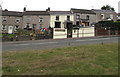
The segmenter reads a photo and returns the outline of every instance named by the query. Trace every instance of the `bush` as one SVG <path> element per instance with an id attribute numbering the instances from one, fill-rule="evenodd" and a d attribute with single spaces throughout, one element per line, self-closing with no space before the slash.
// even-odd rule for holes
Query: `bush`
<path id="1" fill-rule="evenodd" d="M 115 30 L 120 30 L 120 22 L 116 21 L 118 22 L 108 21 L 102 21 L 98 22 L 95 26 L 101 28 L 102 27 L 107 28 L 111 28 Z"/>

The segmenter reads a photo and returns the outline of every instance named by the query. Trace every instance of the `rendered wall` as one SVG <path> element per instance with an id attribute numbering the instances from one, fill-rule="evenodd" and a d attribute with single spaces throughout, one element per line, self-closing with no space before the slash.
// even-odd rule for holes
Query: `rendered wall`
<path id="1" fill-rule="evenodd" d="M 59 20 L 61 23 L 61 28 L 64 28 L 65 27 L 64 23 L 67 19 L 67 14 L 65 15 L 58 15 L 59 16 Z M 51 15 L 50 18 L 50 24 L 51 28 L 54 28 L 55 26 L 56 17 L 57 15 Z M 74 16 L 73 15 L 69 15 L 70 17 L 70 21 L 74 21 Z"/>
<path id="2" fill-rule="evenodd" d="M 93 27 L 84 27 L 86 28 L 73 29 L 72 34 L 72 38 L 81 37 L 91 37 L 95 36 L 95 28 Z"/>
<path id="3" fill-rule="evenodd" d="M 58 39 L 67 38 L 67 29 L 54 28 L 53 31 L 53 39 Z"/>

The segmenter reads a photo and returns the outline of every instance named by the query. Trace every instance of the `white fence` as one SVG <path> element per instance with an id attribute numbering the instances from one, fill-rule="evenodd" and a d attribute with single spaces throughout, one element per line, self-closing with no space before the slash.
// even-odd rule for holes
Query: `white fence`
<path id="1" fill-rule="evenodd" d="M 73 29 L 72 32 L 72 38 L 81 37 L 91 37 L 95 36 L 95 28 L 93 27 L 83 27 L 85 28 Z"/>
<path id="2" fill-rule="evenodd" d="M 53 39 L 56 39 L 67 38 L 67 29 L 55 28 L 53 30 Z"/>

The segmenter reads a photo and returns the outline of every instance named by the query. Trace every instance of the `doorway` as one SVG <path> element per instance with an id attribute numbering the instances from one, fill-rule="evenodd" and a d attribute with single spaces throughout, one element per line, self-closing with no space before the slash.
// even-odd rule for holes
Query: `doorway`
<path id="1" fill-rule="evenodd" d="M 8 29 L 8 33 L 11 34 L 13 33 L 13 26 L 9 26 Z"/>
<path id="2" fill-rule="evenodd" d="M 67 38 L 72 38 L 72 33 L 73 23 L 72 22 L 68 22 L 66 23 L 67 33 Z"/>

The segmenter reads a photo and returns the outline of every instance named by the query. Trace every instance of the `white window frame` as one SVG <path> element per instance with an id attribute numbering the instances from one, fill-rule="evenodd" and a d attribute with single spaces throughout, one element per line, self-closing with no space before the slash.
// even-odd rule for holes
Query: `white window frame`
<path id="1" fill-rule="evenodd" d="M 2 25 L 2 30 L 7 30 L 7 26 L 6 25 Z M 3 28 L 3 26 L 4 26 L 4 27 Z M 4 28 L 6 29 L 3 29 Z"/>
<path id="2" fill-rule="evenodd" d="M 60 16 L 58 14 L 55 18 L 56 21 L 59 21 L 60 20 Z"/>
<path id="3" fill-rule="evenodd" d="M 26 23 L 26 29 L 28 25 L 30 29 L 31 28 L 30 23 Z"/>
<path id="4" fill-rule="evenodd" d="M 15 21 L 16 23 L 20 23 L 20 19 L 16 19 Z"/>
<path id="5" fill-rule="evenodd" d="M 90 15 L 87 15 L 86 18 L 88 20 L 90 20 Z"/>
<path id="6" fill-rule="evenodd" d="M 71 16 L 69 15 L 67 15 L 67 20 L 70 21 L 71 20 Z M 68 18 L 69 16 L 69 20 Z"/>
<path id="7" fill-rule="evenodd" d="M 101 19 L 105 19 L 105 15 L 103 14 L 101 14 Z"/>
<path id="8" fill-rule="evenodd" d="M 7 19 L 8 18 L 4 17 L 3 16 L 2 21 L 7 21 Z"/>
<path id="9" fill-rule="evenodd" d="M 76 19 L 80 19 L 80 15 L 76 15 Z"/>
<path id="10" fill-rule="evenodd" d="M 43 18 L 41 16 L 39 19 L 39 23 L 43 22 Z"/>
<path id="11" fill-rule="evenodd" d="M 19 29 L 19 27 L 19 25 L 16 25 L 15 24 L 14 31 L 18 31 L 16 30 Z M 15 26 L 18 26 L 18 28 L 17 27 Z"/>

